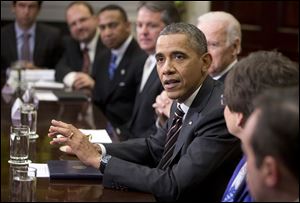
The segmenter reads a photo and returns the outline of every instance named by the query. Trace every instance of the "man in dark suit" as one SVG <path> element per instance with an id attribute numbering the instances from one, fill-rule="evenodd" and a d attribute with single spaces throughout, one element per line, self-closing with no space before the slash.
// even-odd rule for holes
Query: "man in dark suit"
<path id="1" fill-rule="evenodd" d="M 239 22 L 234 16 L 229 13 L 222 11 L 212 11 L 214 12 L 209 12 L 202 15 L 198 18 L 198 23 L 197 27 L 204 33 L 207 39 L 209 53 L 212 55 L 213 61 L 208 71 L 208 72 L 213 79 L 218 80 L 224 83 L 226 76 L 236 62 L 237 62 L 238 56 L 241 50 L 241 27 Z"/>
<path id="2" fill-rule="evenodd" d="M 72 125 L 53 120 L 49 130 L 48 137 L 54 137 L 58 132 L 65 137 L 53 139 L 49 144 L 64 143 L 70 146 L 69 150 L 76 154 L 78 158 L 86 164 L 100 169 L 103 174 L 103 185 L 110 188 L 131 189 L 152 193 L 159 201 L 192 200 L 215 201 L 219 200 L 234 164 L 240 156 L 241 152 L 238 139 L 228 133 L 223 114 L 224 109 L 220 103 L 220 96 L 223 91 L 223 86 L 220 82 L 212 80 L 208 75 L 207 71 L 211 63 L 211 57 L 207 50 L 206 37 L 196 26 L 184 23 L 173 23 L 164 28 L 157 41 L 156 50 L 157 70 L 161 81 L 170 98 L 175 100 L 172 109 L 171 117 L 167 122 L 156 134 L 146 138 L 131 139 L 122 143 L 108 144 L 98 146 L 90 144 L 82 133 Z"/>
<path id="3" fill-rule="evenodd" d="M 117 128 L 116 131 L 120 136 L 122 140 L 125 140 L 140 137 L 146 137 L 156 132 L 156 128 L 155 123 L 156 119 L 155 112 L 152 106 L 155 100 L 156 96 L 160 94 L 163 88 L 158 76 L 155 66 L 156 66 L 155 51 L 156 42 L 160 31 L 167 25 L 175 22 L 179 22 L 180 17 L 173 2 L 160 2 L 144 1 L 139 4 L 136 23 L 137 25 L 136 29 L 138 42 L 141 48 L 147 52 L 148 57 L 144 66 L 142 78 L 137 95 L 135 100 L 133 114 L 128 122 L 124 125 Z M 148 26 L 149 24 L 158 25 L 160 26 Z"/>
<path id="4" fill-rule="evenodd" d="M 280 53 L 272 51 L 257 51 L 242 59 L 238 62 L 228 74 L 225 80 L 225 87 L 222 102 L 225 107 L 224 114 L 228 131 L 238 138 L 242 140 L 246 121 L 247 121 L 254 109 L 252 100 L 262 92 L 275 87 L 279 88 L 299 85 L 299 68 L 296 63 L 295 63 Z M 232 176 L 224 193 L 222 200 L 224 202 L 246 202 L 253 201 L 249 193 L 246 181 L 246 157 L 243 157 L 238 164 L 232 174 Z"/>
<path id="5" fill-rule="evenodd" d="M 41 8 L 42 1 L 13 1 L 12 10 L 15 15 L 15 22 L 6 26 L 1 29 L 1 70 L 5 71 L 6 67 L 10 67 L 11 63 L 20 60 L 24 60 L 25 68 L 54 68 L 60 57 L 62 52 L 61 38 L 59 30 L 51 26 L 35 22 Z M 24 54 L 26 51 L 26 57 Z"/>
<path id="6" fill-rule="evenodd" d="M 96 81 L 93 96 L 95 104 L 100 107 L 111 123 L 115 126 L 122 125 L 129 120 L 132 114 L 135 99 L 137 91 L 141 78 L 144 64 L 147 56 L 145 52 L 141 50 L 138 44 L 131 34 L 131 26 L 126 13 L 122 7 L 115 5 L 108 5 L 101 9 L 98 14 L 98 23 L 100 30 L 100 34 L 102 42 L 107 48 L 103 50 L 97 61 Z"/>
<path id="7" fill-rule="evenodd" d="M 299 84 L 295 87 L 291 88 L 278 88 L 266 91 L 255 100 L 254 110 L 247 121 L 243 132 L 243 136 L 241 140 L 243 144 L 243 150 L 247 158 L 247 184 L 254 201 L 267 202 L 275 201 L 278 202 L 299 202 L 299 113 Z"/>
<path id="8" fill-rule="evenodd" d="M 240 24 L 235 17 L 230 14 L 226 12 L 220 11 L 212 11 L 214 12 L 209 12 L 202 15 L 198 18 L 198 28 L 205 34 L 207 41 L 208 47 L 208 51 L 211 55 L 213 60 L 211 65 L 208 71 L 209 75 L 214 79 L 219 81 L 223 83 L 228 73 L 237 62 L 238 56 L 241 50 L 241 28 Z M 172 101 L 167 97 L 165 92 L 162 92 L 156 99 L 154 106 L 160 124 L 163 124 L 169 116 L 170 112 L 170 108 Z"/>
<path id="9" fill-rule="evenodd" d="M 83 88 L 92 90 L 95 85 L 95 72 L 97 68 L 95 62 L 99 57 L 101 51 L 104 46 L 99 39 L 99 31 L 97 27 L 97 19 L 95 15 L 92 6 L 86 2 L 82 1 L 80 2 L 71 2 L 66 9 L 66 20 L 70 30 L 71 37 L 66 37 L 64 41 L 65 49 L 64 53 L 62 57 L 56 67 L 56 72 L 55 77 L 57 81 L 63 82 L 69 87 L 76 89 L 81 89 Z"/>

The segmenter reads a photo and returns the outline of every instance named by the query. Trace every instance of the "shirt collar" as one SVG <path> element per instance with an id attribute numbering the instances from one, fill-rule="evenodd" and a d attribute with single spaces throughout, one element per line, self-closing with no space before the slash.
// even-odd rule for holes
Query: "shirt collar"
<path id="1" fill-rule="evenodd" d="M 179 106 L 180 104 L 181 109 L 184 111 L 185 115 L 186 115 L 191 105 L 199 91 L 202 86 L 202 83 L 194 92 L 191 96 L 182 103 L 178 103 Z"/>
<path id="2" fill-rule="evenodd" d="M 24 32 L 24 30 L 20 27 L 16 21 L 15 22 L 15 26 L 16 34 L 17 38 L 23 37 L 22 36 Z M 36 23 L 34 23 L 27 31 L 27 33 L 34 37 L 36 28 Z"/>
<path id="3" fill-rule="evenodd" d="M 152 54 L 147 57 L 149 57 L 151 62 L 151 66 L 152 68 L 156 65 L 156 61 L 155 54 Z"/>
<path id="4" fill-rule="evenodd" d="M 123 56 L 132 39 L 133 39 L 133 37 L 131 34 L 122 45 L 117 49 L 113 49 L 111 50 L 113 54 L 117 55 L 118 57 Z"/>
<path id="5" fill-rule="evenodd" d="M 237 64 L 237 59 L 235 59 L 232 63 L 228 65 L 226 69 L 221 72 L 221 73 L 216 76 L 213 77 L 214 80 L 218 80 L 219 79 L 231 69 L 235 64 L 236 62 Z"/>
<path id="6" fill-rule="evenodd" d="M 84 42 L 80 43 L 80 47 L 82 51 L 85 47 L 85 46 L 90 50 L 96 50 L 97 44 L 100 37 L 100 32 L 98 28 L 96 31 L 96 33 L 92 40 L 87 44 L 83 43 Z"/>

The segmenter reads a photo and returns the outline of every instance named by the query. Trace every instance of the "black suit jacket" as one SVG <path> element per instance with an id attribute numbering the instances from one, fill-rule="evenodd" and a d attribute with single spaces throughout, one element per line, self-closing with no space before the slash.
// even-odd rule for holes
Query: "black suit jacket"
<path id="1" fill-rule="evenodd" d="M 157 71 L 155 66 L 146 82 L 144 87 L 142 91 L 138 91 L 137 95 L 135 100 L 133 113 L 130 120 L 125 125 L 120 127 L 121 133 L 120 137 L 124 140 L 135 138 L 144 137 L 148 137 L 152 133 L 156 133 L 156 124 L 155 126 L 156 119 L 156 115 L 155 110 L 152 106 L 155 101 L 157 96 L 162 92 L 163 88 L 161 83 Z"/>
<path id="2" fill-rule="evenodd" d="M 69 73 L 74 71 L 79 72 L 81 71 L 83 62 L 83 57 L 82 52 L 80 48 L 80 43 L 69 36 L 64 37 L 64 44 L 65 50 L 59 62 L 56 67 L 56 70 L 55 77 L 57 81 L 62 82 L 64 77 Z M 98 67 L 96 66 L 98 65 L 96 61 L 99 60 L 100 55 L 104 48 L 105 49 L 106 49 L 99 37 L 96 49 L 94 61 L 92 67 L 92 71 L 91 75 L 95 80 L 95 73 Z"/>
<path id="3" fill-rule="evenodd" d="M 53 69 L 61 56 L 63 49 L 60 32 L 59 30 L 55 28 L 41 23 L 37 23 L 36 28 L 35 39 L 35 43 L 33 57 L 33 61 L 36 66 L 49 68 Z M 13 23 L 1 28 L 1 69 L 3 70 L 10 66 L 10 64 L 18 59 L 17 47 L 15 27 Z"/>
<path id="4" fill-rule="evenodd" d="M 95 74 L 96 81 L 95 82 L 95 86 L 93 92 L 93 98 L 96 105 L 101 108 L 101 109 L 114 126 L 119 126 L 125 124 L 130 118 L 132 114 L 135 99 L 138 87 L 141 80 L 143 68 L 147 55 L 143 50 L 141 50 L 135 39 L 132 39 L 124 54 L 122 59 L 119 64 L 115 72 L 114 77 L 111 81 L 108 76 L 108 71 L 111 55 L 111 51 L 107 48 L 102 52 L 97 61 L 94 65 L 97 66 L 97 70 Z"/>
<path id="5" fill-rule="evenodd" d="M 171 124 L 176 104 L 173 104 L 171 117 L 163 128 L 158 130 L 156 134 L 146 138 L 132 139 L 121 143 L 105 144 L 107 152 L 113 156 L 108 163 L 104 172 L 103 183 L 104 187 L 117 188 L 127 188 L 153 193 L 158 201 L 199 200 L 211 202 L 216 201 L 220 201 L 228 181 L 233 171 L 241 156 L 240 143 L 238 139 L 228 133 L 223 113 L 224 107 L 220 105 L 220 96 L 223 92 L 223 85 L 219 82 L 207 77 L 192 104 L 186 116 L 175 147 L 170 166 L 165 170 L 155 168 L 161 159 L 168 129 Z"/>

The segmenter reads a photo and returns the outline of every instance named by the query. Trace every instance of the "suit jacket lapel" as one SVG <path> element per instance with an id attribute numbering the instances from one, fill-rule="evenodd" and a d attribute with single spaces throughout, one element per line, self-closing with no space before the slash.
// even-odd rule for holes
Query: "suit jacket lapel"
<path id="1" fill-rule="evenodd" d="M 10 49 L 11 57 L 12 57 L 12 61 L 16 61 L 18 60 L 17 45 L 16 31 L 15 30 L 14 24 L 13 23 L 10 29 L 10 36 L 12 36 L 7 39 L 11 42 L 7 43 L 11 46 L 8 46 L 8 49 Z"/>
<path id="2" fill-rule="evenodd" d="M 172 156 L 172 160 L 177 155 L 182 147 L 186 142 L 187 138 L 194 135 L 193 133 L 195 125 L 198 120 L 202 110 L 206 106 L 212 92 L 213 86 L 213 82 L 211 78 L 207 77 L 203 83 L 203 84 L 189 109 L 183 124 L 182 130 L 181 130 Z"/>
<path id="3" fill-rule="evenodd" d="M 102 58 L 101 59 L 105 57 L 101 57 L 101 55 L 104 49 L 106 49 L 102 43 L 101 38 L 100 40 L 100 35 L 97 43 L 97 48 L 96 46 L 94 61 L 92 67 L 92 74 L 91 74 L 93 78 L 96 78 L 97 74 L 99 68 L 102 67 L 100 64 L 105 64 L 104 61 L 99 61 L 99 63 L 96 61 L 100 58 Z"/>
<path id="4" fill-rule="evenodd" d="M 154 83 L 156 79 L 157 77 L 158 79 L 158 74 L 156 70 L 156 66 L 155 66 L 152 71 L 148 79 L 145 84 L 142 92 L 147 92 Z"/>
<path id="5" fill-rule="evenodd" d="M 33 56 L 33 61 L 37 62 L 34 64 L 39 64 L 38 61 L 41 60 L 41 56 L 40 54 L 42 51 L 42 46 L 46 46 L 46 39 L 43 39 L 43 37 L 45 37 L 42 32 L 44 31 L 42 30 L 41 30 L 39 25 L 37 23 L 36 27 L 35 36 L 34 42 L 35 41 L 34 45 Z M 43 43 L 40 42 L 43 41 Z"/>
<path id="6" fill-rule="evenodd" d="M 145 97 L 145 96 L 143 95 L 148 93 L 151 86 L 155 81 L 158 76 L 157 75 L 156 67 L 155 66 L 151 73 L 145 84 L 143 89 L 142 92 L 139 92 L 140 86 L 139 84 L 138 92 L 136 96 L 134 107 L 132 118 L 130 121 L 129 126 L 131 126 L 133 122 L 134 121 L 139 109 L 139 107 L 141 103 L 141 99 Z"/>

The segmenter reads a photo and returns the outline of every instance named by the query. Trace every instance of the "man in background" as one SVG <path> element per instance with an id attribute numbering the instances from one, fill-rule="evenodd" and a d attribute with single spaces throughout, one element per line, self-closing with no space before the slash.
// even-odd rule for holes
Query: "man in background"
<path id="1" fill-rule="evenodd" d="M 247 182 L 251 195 L 255 201 L 266 202 L 274 201 L 289 202 L 299 202 L 299 86 L 292 88 L 288 88 L 276 89 L 266 92 L 258 98 L 256 98 L 254 106 L 256 108 L 249 118 L 246 124 L 242 139 L 243 147 L 244 152 L 247 158 Z"/>
<path id="2" fill-rule="evenodd" d="M 135 100 L 133 114 L 128 122 L 124 125 L 118 127 L 116 131 L 120 134 L 120 137 L 124 140 L 141 137 L 147 137 L 151 134 L 155 134 L 156 130 L 155 122 L 156 118 L 155 112 L 152 106 L 155 100 L 156 96 L 160 94 L 163 89 L 162 85 L 155 67 L 156 67 L 155 50 L 156 42 L 160 32 L 165 26 L 175 22 L 179 22 L 180 18 L 179 14 L 173 2 L 165 1 L 161 2 L 157 1 L 144 1 L 139 3 L 136 25 L 138 43 L 143 50 L 149 55 L 144 65 L 142 77 L 139 86 L 136 98 Z"/>
<path id="3" fill-rule="evenodd" d="M 225 80 L 225 85 L 224 94 L 222 98 L 222 103 L 225 107 L 224 114 L 227 127 L 230 133 L 240 139 L 243 139 L 243 131 L 245 127 L 245 124 L 254 109 L 252 102 L 254 98 L 263 92 L 274 87 L 287 87 L 297 85 L 299 84 L 299 67 L 289 59 L 280 53 L 273 51 L 257 51 L 259 52 L 254 52 L 239 61 L 228 74 Z M 246 202 L 253 201 L 249 193 L 246 183 L 246 169 L 247 161 L 245 156 L 240 161 L 233 173 L 222 199 L 223 202 Z"/>
<path id="4" fill-rule="evenodd" d="M 81 89 L 83 88 L 91 90 L 94 88 L 95 83 L 94 72 L 97 68 L 94 62 L 98 58 L 100 53 L 103 46 L 99 37 L 99 31 L 97 23 L 97 19 L 94 13 L 92 6 L 86 2 L 83 1 L 79 2 L 71 2 L 66 9 L 66 20 L 70 30 L 71 36 L 66 38 L 64 42 L 65 50 L 62 57 L 59 62 L 56 66 L 56 72 L 55 77 L 57 81 L 62 82 L 67 86 L 76 89 Z"/>
<path id="5" fill-rule="evenodd" d="M 23 61 L 23 68 L 29 69 L 46 68 L 54 69 L 54 68 L 60 57 L 62 52 L 61 38 L 60 31 L 56 28 L 37 22 L 37 18 L 42 6 L 42 1 L 12 1 L 12 11 L 15 16 L 15 22 L 6 26 L 1 29 L 1 72 L 5 72 L 6 68 L 10 67 L 14 61 Z"/>
<path id="6" fill-rule="evenodd" d="M 117 5 L 108 5 L 100 9 L 97 16 L 101 39 L 105 47 L 95 63 L 97 68 L 95 78 L 96 76 L 95 86 L 93 94 L 93 99 L 95 103 L 104 113 L 110 122 L 115 126 L 122 125 L 129 120 L 132 114 L 134 103 L 138 88 L 142 75 L 142 69 L 147 56 L 145 52 L 141 49 L 136 41 L 131 34 L 131 24 L 124 9 Z"/>
<path id="7" fill-rule="evenodd" d="M 237 61 L 238 55 L 241 51 L 241 28 L 240 24 L 236 18 L 229 13 L 222 11 L 216 11 L 212 12 L 209 12 L 202 15 L 198 18 L 198 23 L 197 27 L 204 33 L 207 39 L 209 53 L 212 55 L 213 60 L 211 65 L 209 69 L 209 73 L 212 78 L 219 81 L 224 82 L 226 75 Z"/>

